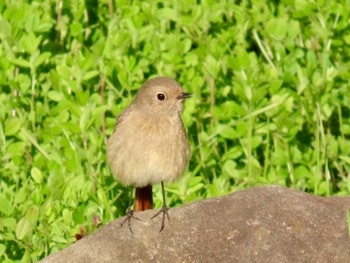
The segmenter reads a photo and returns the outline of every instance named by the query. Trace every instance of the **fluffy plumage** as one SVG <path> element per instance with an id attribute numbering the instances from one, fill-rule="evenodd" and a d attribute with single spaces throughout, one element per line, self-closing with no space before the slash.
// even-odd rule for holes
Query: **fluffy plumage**
<path id="1" fill-rule="evenodd" d="M 114 176 L 118 181 L 125 185 L 131 185 L 137 187 L 142 187 L 162 182 L 171 182 L 181 176 L 188 162 L 190 151 L 184 127 L 181 118 L 181 114 L 183 106 L 183 99 L 191 95 L 184 93 L 179 83 L 169 78 L 163 77 L 158 77 L 150 80 L 143 86 L 139 90 L 134 101 L 122 112 L 118 118 L 113 135 L 109 139 L 107 145 L 107 156 L 109 165 Z"/>

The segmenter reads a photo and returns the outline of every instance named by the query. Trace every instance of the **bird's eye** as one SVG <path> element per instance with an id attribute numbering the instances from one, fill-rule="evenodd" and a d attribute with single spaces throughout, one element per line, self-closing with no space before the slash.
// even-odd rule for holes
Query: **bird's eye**
<path id="1" fill-rule="evenodd" d="M 165 99 L 165 95 L 162 93 L 158 93 L 157 95 L 157 99 L 160 101 L 164 101 Z"/>

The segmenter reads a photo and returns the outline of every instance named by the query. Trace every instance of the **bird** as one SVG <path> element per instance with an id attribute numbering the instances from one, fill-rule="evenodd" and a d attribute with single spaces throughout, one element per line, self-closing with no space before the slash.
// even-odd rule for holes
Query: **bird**
<path id="1" fill-rule="evenodd" d="M 116 180 L 124 185 L 135 188 L 135 196 L 134 209 L 131 208 L 133 190 L 130 191 L 129 204 L 125 218 L 121 224 L 121 228 L 128 221 L 129 231 L 133 232 L 131 226 L 131 219 L 141 220 L 134 215 L 134 211 L 141 211 L 153 208 L 152 191 L 152 185 L 160 183 L 162 188 L 163 206 L 151 219 L 162 213 L 162 221 L 160 232 L 165 228 L 165 216 L 170 223 L 169 211 L 165 198 L 164 183 L 170 183 L 181 177 L 188 164 L 190 156 L 190 148 L 185 128 L 182 121 L 181 114 L 183 110 L 184 100 L 192 96 L 190 93 L 186 93 L 178 82 L 168 77 L 156 77 L 147 81 L 139 89 L 133 102 L 121 112 L 116 121 L 114 131 L 107 141 L 107 160 L 111 171 Z"/>

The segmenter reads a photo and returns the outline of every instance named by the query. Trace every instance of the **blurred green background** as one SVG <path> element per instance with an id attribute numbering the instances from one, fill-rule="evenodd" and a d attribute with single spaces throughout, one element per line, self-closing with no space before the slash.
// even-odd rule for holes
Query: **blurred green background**
<path id="1" fill-rule="evenodd" d="M 319 195 L 347 195 L 350 191 L 350 84 L 350 28 L 349 23 L 350 1 L 309 1 L 305 0 L 265 1 L 202 1 L 198 0 L 150 1 L 89 0 L 83 1 L 44 1 L 0 0 L 0 262 L 34 261 L 64 248 L 75 241 L 75 235 L 93 232 L 97 227 L 125 214 L 128 203 L 128 189 L 118 184 L 113 178 L 106 163 L 105 140 L 113 131 L 116 116 L 131 102 L 138 88 L 149 78 L 162 75 L 174 78 L 195 97 L 187 100 L 183 118 L 189 136 L 192 152 L 190 164 L 181 180 L 166 187 L 168 204 L 173 207 L 196 200 L 217 196 L 259 185 L 277 184 Z M 154 186 L 156 208 L 161 206 L 160 186 Z"/>

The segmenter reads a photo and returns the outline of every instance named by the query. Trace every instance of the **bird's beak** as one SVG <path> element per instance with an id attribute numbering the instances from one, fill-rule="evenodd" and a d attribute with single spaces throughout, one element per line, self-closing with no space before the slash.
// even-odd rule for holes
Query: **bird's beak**
<path id="1" fill-rule="evenodd" d="M 180 95 L 175 98 L 179 100 L 183 99 L 188 98 L 193 96 L 193 94 L 187 93 L 181 93 Z"/>

